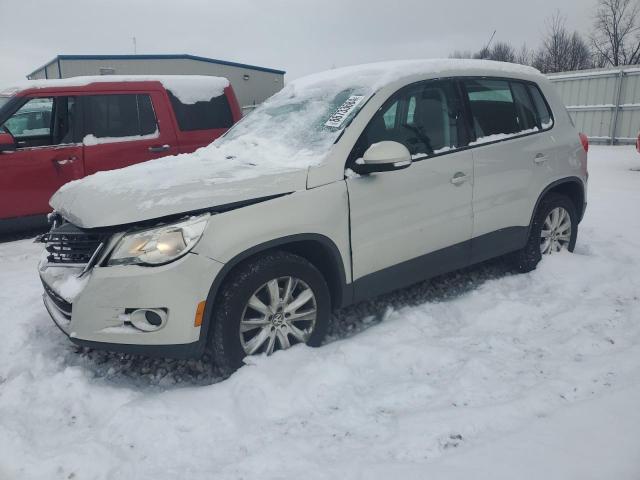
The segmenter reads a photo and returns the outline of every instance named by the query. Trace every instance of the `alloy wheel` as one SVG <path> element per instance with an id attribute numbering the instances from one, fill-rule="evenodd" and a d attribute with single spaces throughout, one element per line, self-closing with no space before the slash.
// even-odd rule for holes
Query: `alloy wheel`
<path id="1" fill-rule="evenodd" d="M 263 352 L 269 355 L 279 349 L 286 349 L 297 343 L 306 343 L 313 332 L 316 323 L 317 313 L 317 305 L 315 295 L 311 289 L 303 280 L 290 276 L 273 278 L 258 288 L 249 299 L 245 307 L 241 318 L 239 332 L 241 344 L 247 356 Z"/>
<path id="2" fill-rule="evenodd" d="M 550 254 L 563 250 L 568 249 L 571 240 L 572 230 L 571 218 L 567 210 L 562 207 L 556 207 L 550 211 L 543 224 L 540 240 L 540 250 L 542 254 Z"/>

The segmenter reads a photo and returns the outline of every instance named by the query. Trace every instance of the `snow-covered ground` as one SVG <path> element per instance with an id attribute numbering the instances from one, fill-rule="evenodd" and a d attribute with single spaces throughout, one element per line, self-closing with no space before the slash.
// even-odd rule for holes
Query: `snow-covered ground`
<path id="1" fill-rule="evenodd" d="M 51 322 L 42 307 L 36 265 L 40 247 L 25 240 L 0 244 L 0 479 L 148 479 L 181 478 L 367 479 L 378 478 L 418 479 L 640 479 L 640 246 L 640 170 L 640 156 L 630 147 L 591 147 L 589 207 L 580 231 L 576 252 L 547 258 L 534 273 L 518 276 L 500 260 L 450 275 L 341 311 L 332 326 L 331 341 L 318 350 L 300 346 L 268 358 L 256 358 L 229 379 L 219 383 L 217 372 L 205 362 L 154 360 L 75 349 Z"/>

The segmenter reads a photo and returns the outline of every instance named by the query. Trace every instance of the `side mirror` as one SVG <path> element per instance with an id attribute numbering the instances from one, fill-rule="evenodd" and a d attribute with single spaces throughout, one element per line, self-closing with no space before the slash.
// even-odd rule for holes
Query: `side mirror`
<path id="1" fill-rule="evenodd" d="M 11 134 L 4 132 L 0 132 L 0 153 L 11 152 L 15 152 L 17 147 L 16 148 L 16 143 L 14 138 Z"/>
<path id="2" fill-rule="evenodd" d="M 410 152 L 403 144 L 393 141 L 383 141 L 372 145 L 365 151 L 362 159 L 357 160 L 353 168 L 356 173 L 362 174 L 378 172 L 392 171 L 407 168 L 411 165 L 412 161 Z"/>

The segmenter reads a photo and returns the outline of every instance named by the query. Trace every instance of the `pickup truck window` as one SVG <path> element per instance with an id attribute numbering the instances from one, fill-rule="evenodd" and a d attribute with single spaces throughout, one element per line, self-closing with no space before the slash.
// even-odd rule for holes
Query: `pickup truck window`
<path id="1" fill-rule="evenodd" d="M 3 127 L 13 135 L 17 141 L 26 137 L 45 136 L 49 136 L 51 132 L 53 105 L 53 100 L 50 98 L 37 98 L 29 101 L 24 105 L 6 121 Z"/>
<path id="2" fill-rule="evenodd" d="M 155 133 L 158 129 L 157 123 L 150 96 L 146 94 L 112 94 L 108 95 L 92 95 L 84 97 L 85 107 L 85 135 L 92 135 L 97 138 L 117 138 L 143 136 Z"/>
<path id="3" fill-rule="evenodd" d="M 201 101 L 191 104 L 184 104 L 174 95 L 168 91 L 172 106 L 181 131 L 188 131 L 218 129 L 229 128 L 233 125 L 233 116 L 226 95 L 215 97 L 208 101 Z"/>
<path id="4" fill-rule="evenodd" d="M 75 97 L 58 97 L 32 98 L 11 116 L 1 127 L 13 135 L 19 148 L 38 147 L 73 143 L 75 128 Z"/>

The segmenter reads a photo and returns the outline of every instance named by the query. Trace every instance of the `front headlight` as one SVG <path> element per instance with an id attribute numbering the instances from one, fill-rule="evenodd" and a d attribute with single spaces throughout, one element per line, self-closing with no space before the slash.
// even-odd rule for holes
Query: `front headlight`
<path id="1" fill-rule="evenodd" d="M 210 215 L 205 214 L 175 223 L 161 226 L 146 230 L 134 232 L 124 235 L 118 243 L 108 261 L 108 265 L 138 264 L 145 265 L 160 265 L 176 260 L 190 251 L 196 244 L 203 233 Z"/>

